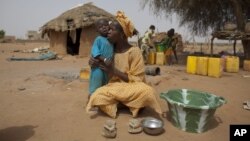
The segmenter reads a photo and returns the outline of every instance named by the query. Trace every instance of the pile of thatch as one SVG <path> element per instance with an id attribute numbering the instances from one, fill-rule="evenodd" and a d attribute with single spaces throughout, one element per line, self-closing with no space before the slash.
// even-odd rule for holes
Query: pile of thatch
<path id="1" fill-rule="evenodd" d="M 212 33 L 213 38 L 223 39 L 230 40 L 240 40 L 244 39 L 246 40 L 250 40 L 250 35 L 247 33 L 242 32 L 238 31 L 216 31 Z"/>
<path id="2" fill-rule="evenodd" d="M 177 52 L 182 52 L 183 50 L 183 45 L 182 38 L 181 34 L 175 33 L 173 37 L 174 41 L 173 40 L 173 44 L 176 44 L 177 50 L 176 48 Z M 159 43 L 164 41 L 167 36 L 167 32 L 159 32 L 158 34 L 157 32 L 153 38 L 153 42 L 155 43 Z"/>
<path id="3" fill-rule="evenodd" d="M 157 43 L 161 42 L 167 37 L 167 33 L 165 32 L 158 32 L 160 33 L 155 33 L 155 36 L 153 38 L 153 42 Z"/>
<path id="4" fill-rule="evenodd" d="M 92 3 L 89 3 L 85 4 L 69 10 L 63 13 L 59 16 L 43 25 L 40 30 L 44 33 L 48 32 L 49 30 L 62 31 L 73 30 L 79 28 L 81 28 L 93 25 L 96 20 L 102 18 L 114 18 L 114 16 L 106 11 L 93 5 Z"/>

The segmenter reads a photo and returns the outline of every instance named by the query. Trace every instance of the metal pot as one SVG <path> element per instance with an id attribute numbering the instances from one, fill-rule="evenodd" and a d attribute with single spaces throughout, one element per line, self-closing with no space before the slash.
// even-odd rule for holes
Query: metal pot
<path id="1" fill-rule="evenodd" d="M 145 73 L 148 75 L 153 75 L 151 76 L 160 75 L 160 68 L 158 67 L 146 67 L 145 69 Z"/>
<path id="2" fill-rule="evenodd" d="M 143 119 L 142 122 L 143 131 L 148 134 L 153 135 L 158 135 L 164 132 L 164 128 L 163 127 L 164 125 L 162 121 L 158 119 L 151 117 L 150 117 Z"/>
<path id="3" fill-rule="evenodd" d="M 229 31 L 233 31 L 237 29 L 237 25 L 231 22 L 226 22 L 224 26 L 224 30 Z"/>
<path id="4" fill-rule="evenodd" d="M 250 33 L 250 21 L 248 21 L 245 26 L 245 31 L 246 33 Z"/>

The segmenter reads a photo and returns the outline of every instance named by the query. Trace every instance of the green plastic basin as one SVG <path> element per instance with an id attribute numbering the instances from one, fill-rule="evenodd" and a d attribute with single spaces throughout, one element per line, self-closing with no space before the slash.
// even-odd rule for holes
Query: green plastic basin
<path id="1" fill-rule="evenodd" d="M 163 99 L 167 101 L 169 109 L 172 124 L 178 128 L 187 132 L 200 133 L 207 131 L 209 126 L 208 126 L 217 108 L 221 106 L 226 103 L 226 100 L 222 97 L 220 97 L 210 93 L 193 90 L 183 89 L 173 89 L 175 90 L 170 90 L 166 92 L 161 93 L 160 96 Z"/>

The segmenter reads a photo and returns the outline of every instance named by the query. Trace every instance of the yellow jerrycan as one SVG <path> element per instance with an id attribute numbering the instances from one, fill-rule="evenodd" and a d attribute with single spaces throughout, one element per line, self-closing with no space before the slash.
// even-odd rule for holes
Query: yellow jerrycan
<path id="1" fill-rule="evenodd" d="M 188 56 L 187 60 L 187 64 L 186 69 L 187 73 L 194 74 L 196 74 L 196 69 L 197 61 L 197 57 L 195 56 Z"/>
<path id="2" fill-rule="evenodd" d="M 201 75 L 207 76 L 208 74 L 208 57 L 198 57 L 197 60 L 197 65 L 196 69 L 197 67 L 196 74 Z"/>
<path id="3" fill-rule="evenodd" d="M 244 60 L 243 67 L 244 70 L 246 71 L 250 71 L 250 60 Z"/>
<path id="4" fill-rule="evenodd" d="M 226 59 L 226 72 L 228 72 L 237 73 L 239 70 L 239 57 L 233 56 L 227 56 Z"/>
<path id="5" fill-rule="evenodd" d="M 91 70 L 89 66 L 83 66 L 85 67 L 81 68 L 80 73 L 80 80 L 83 81 L 88 81 L 90 77 L 90 72 Z"/>
<path id="6" fill-rule="evenodd" d="M 217 78 L 221 77 L 222 73 L 222 65 L 221 58 L 208 58 L 208 76 L 212 77 L 216 77 Z"/>
<path id="7" fill-rule="evenodd" d="M 159 65 L 164 65 L 165 63 L 165 56 L 163 52 L 156 52 L 156 64 Z"/>
<path id="8" fill-rule="evenodd" d="M 156 52 L 152 51 L 150 51 L 148 55 L 148 64 L 152 65 L 155 64 L 156 56 Z"/>

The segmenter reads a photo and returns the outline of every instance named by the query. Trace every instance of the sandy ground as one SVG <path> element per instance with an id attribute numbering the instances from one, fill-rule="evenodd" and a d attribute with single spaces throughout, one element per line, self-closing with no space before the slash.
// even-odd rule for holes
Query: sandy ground
<path id="1" fill-rule="evenodd" d="M 86 113 L 84 108 L 88 92 L 88 82 L 78 80 L 79 71 L 82 67 L 87 65 L 87 58 L 80 58 L 69 56 L 64 56 L 62 60 L 42 61 L 7 61 L 6 59 L 12 56 L 22 57 L 34 56 L 38 54 L 30 53 L 13 52 L 16 50 L 33 49 L 31 48 L 46 46 L 46 43 L 21 43 L 9 44 L 0 44 L 0 88 L 0 141 L 91 141 L 114 140 L 125 141 L 129 140 L 146 141 L 158 140 L 171 141 L 229 141 L 229 124 L 250 124 L 250 111 L 244 110 L 242 106 L 243 101 L 250 100 L 250 78 L 242 77 L 245 75 L 250 75 L 250 72 L 241 70 L 237 73 L 223 73 L 222 78 L 215 78 L 203 76 L 187 74 L 185 71 L 185 66 L 173 65 L 175 66 L 161 66 L 161 76 L 147 76 L 148 81 L 151 83 L 158 93 L 166 91 L 175 88 L 189 88 L 209 92 L 225 98 L 229 102 L 217 109 L 211 124 L 210 128 L 207 132 L 199 134 L 185 132 L 173 126 L 168 118 L 163 118 L 165 132 L 158 136 L 151 136 L 144 133 L 133 135 L 127 132 L 128 126 L 128 122 L 131 116 L 128 110 L 120 110 L 116 119 L 118 132 L 116 139 L 107 139 L 101 136 L 101 132 L 104 122 L 110 118 L 103 114 L 99 114 L 92 118 Z M 137 117 L 141 119 L 148 116 L 157 116 L 151 109 L 147 108 Z M 160 103 L 164 111 L 168 112 L 167 103 L 162 99 Z"/>

